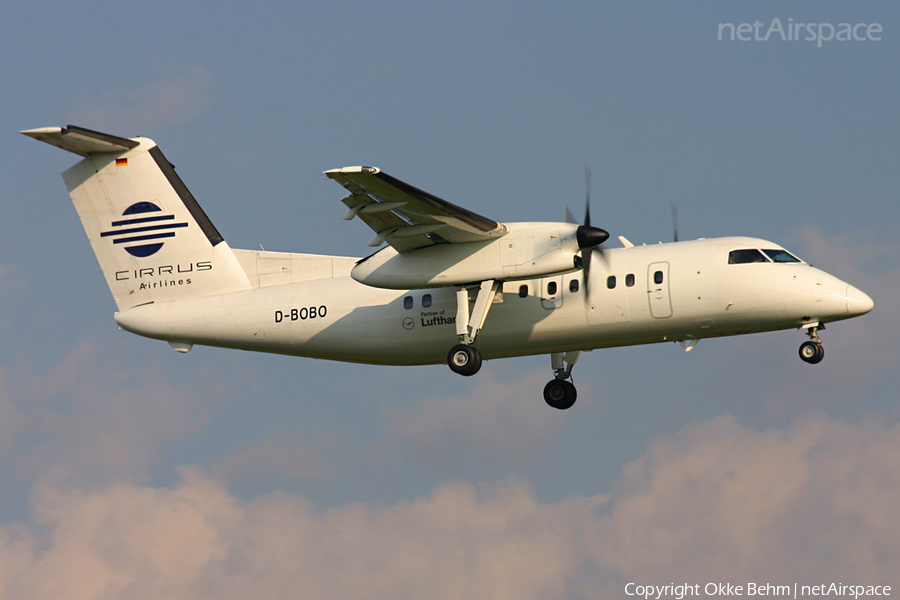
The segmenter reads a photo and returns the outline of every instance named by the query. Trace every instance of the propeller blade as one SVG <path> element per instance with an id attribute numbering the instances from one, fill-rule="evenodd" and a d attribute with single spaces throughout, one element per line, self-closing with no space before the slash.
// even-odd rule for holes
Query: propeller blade
<path id="1" fill-rule="evenodd" d="M 593 254 L 593 248 L 588 248 L 582 252 L 583 288 L 584 286 L 584 302 L 586 306 L 590 306 L 590 272 L 591 258 Z"/>
<path id="2" fill-rule="evenodd" d="M 576 234 L 579 247 L 582 251 L 600 245 L 608 239 L 609 233 L 602 229 L 591 226 L 590 204 L 591 196 L 592 170 L 586 162 L 584 166 L 585 172 L 585 220 L 583 225 L 577 228 Z"/>
<path id="3" fill-rule="evenodd" d="M 585 163 L 585 183 L 586 195 L 585 205 L 586 207 L 584 225 L 590 227 L 591 223 L 590 212 L 591 187 L 592 173 L 589 165 Z"/>
<path id="4" fill-rule="evenodd" d="M 677 204 L 674 202 L 672 202 L 672 208 L 673 230 L 673 234 L 674 242 L 678 242 L 678 227 L 677 208 Z"/>
<path id="5" fill-rule="evenodd" d="M 565 223 L 576 224 L 577 220 L 572 213 L 567 204 L 565 206 Z"/>
<path id="6" fill-rule="evenodd" d="M 606 231 L 591 225 L 591 214 L 590 210 L 592 179 L 592 172 L 590 166 L 585 162 L 585 215 L 584 224 L 577 227 L 576 232 L 576 238 L 581 255 L 580 260 L 576 260 L 576 265 L 582 269 L 583 273 L 584 301 L 586 306 L 590 306 L 591 264 L 595 250 L 600 254 L 602 259 L 607 263 L 607 259 L 600 247 L 611 235 Z M 568 222 L 575 222 L 570 212 L 566 206 L 566 217 Z"/>

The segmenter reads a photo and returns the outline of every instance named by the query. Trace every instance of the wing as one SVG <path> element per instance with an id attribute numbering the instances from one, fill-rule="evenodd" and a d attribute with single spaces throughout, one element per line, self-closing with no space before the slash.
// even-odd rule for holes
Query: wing
<path id="1" fill-rule="evenodd" d="M 508 230 L 506 226 L 448 202 L 401 181 L 373 167 L 359 166 L 325 171 L 326 175 L 346 188 L 351 193 L 342 200 L 350 209 L 343 217 L 348 220 L 358 216 L 377 233 L 368 244 L 374 247 L 386 242 L 400 253 L 414 249 L 441 243 L 464 243 L 494 239 L 505 235 Z"/>

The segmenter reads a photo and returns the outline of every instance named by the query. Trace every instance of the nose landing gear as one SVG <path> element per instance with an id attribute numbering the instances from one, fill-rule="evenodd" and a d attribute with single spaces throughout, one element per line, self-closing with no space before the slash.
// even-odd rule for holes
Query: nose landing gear
<path id="1" fill-rule="evenodd" d="M 548 405 L 559 410 L 567 410 L 573 406 L 577 398 L 577 391 L 573 383 L 569 380 L 571 376 L 571 372 L 580 354 L 580 351 L 551 353 L 551 364 L 555 374 L 555 378 L 546 384 L 543 393 L 544 399 Z"/>
<path id="2" fill-rule="evenodd" d="M 817 364 L 823 360 L 824 356 L 824 349 L 818 334 L 819 329 L 825 330 L 824 325 L 817 323 L 807 327 L 807 332 L 810 339 L 801 345 L 799 351 L 800 358 L 805 362 L 811 364 Z"/>

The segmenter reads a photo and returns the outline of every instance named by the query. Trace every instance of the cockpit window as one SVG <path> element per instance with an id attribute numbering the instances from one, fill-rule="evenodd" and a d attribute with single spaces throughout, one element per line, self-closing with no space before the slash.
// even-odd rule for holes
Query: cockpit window
<path id="1" fill-rule="evenodd" d="M 770 262 L 768 258 L 766 258 L 760 250 L 754 249 L 743 249 L 741 250 L 732 250 L 729 254 L 728 264 L 765 263 Z"/>
<path id="2" fill-rule="evenodd" d="M 780 263 L 797 263 L 801 262 L 799 259 L 783 249 L 764 249 L 763 251 L 773 262 Z"/>

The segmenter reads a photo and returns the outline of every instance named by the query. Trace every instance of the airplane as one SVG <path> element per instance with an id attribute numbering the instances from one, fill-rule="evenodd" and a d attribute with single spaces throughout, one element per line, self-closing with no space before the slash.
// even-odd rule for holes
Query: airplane
<path id="1" fill-rule="evenodd" d="M 187 352 L 196 344 L 349 362 L 385 365 L 447 364 L 456 374 L 473 376 L 485 360 L 549 353 L 553 376 L 542 392 L 547 405 L 564 411 L 578 398 L 571 373 L 582 352 L 595 349 L 678 341 L 690 352 L 701 339 L 789 329 L 806 332 L 799 353 L 805 363 L 818 364 L 825 355 L 819 333 L 828 324 L 872 311 L 875 302 L 861 290 L 805 262 L 773 242 L 750 237 L 727 237 L 636 246 L 620 235 L 621 248 L 603 247 L 610 233 L 591 225 L 588 193 L 584 223 L 560 222 L 501 223 L 441 199 L 367 165 L 326 170 L 325 175 L 347 189 L 345 220 L 360 219 L 376 233 L 367 245 L 377 250 L 364 258 L 237 249 L 231 249 L 154 141 L 145 137 L 124 138 L 72 125 L 21 131 L 25 135 L 84 157 L 62 175 L 118 309 L 114 317 L 120 329 L 167 342 L 176 352 Z"/>

